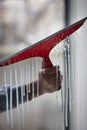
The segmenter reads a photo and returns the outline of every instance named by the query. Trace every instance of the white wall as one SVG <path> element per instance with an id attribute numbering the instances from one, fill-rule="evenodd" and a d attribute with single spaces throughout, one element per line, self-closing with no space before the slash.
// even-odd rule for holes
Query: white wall
<path id="1" fill-rule="evenodd" d="M 72 63 L 71 61 L 72 69 L 72 76 L 71 80 L 72 84 L 72 103 L 71 120 L 71 130 L 86 130 L 87 128 L 87 105 L 86 101 L 87 95 L 87 20 L 85 24 L 79 31 L 78 31 L 74 34 L 74 38 L 72 42 L 72 46 L 71 50 L 72 56 Z M 71 16 L 70 14 L 71 19 L 71 23 L 75 22 L 76 21 L 81 19 L 82 18 L 87 17 L 87 10 L 86 12 L 87 6 L 87 0 L 71 0 Z"/>

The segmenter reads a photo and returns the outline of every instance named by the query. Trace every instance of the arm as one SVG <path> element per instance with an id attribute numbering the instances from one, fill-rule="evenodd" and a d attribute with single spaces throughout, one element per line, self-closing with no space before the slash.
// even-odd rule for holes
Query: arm
<path id="1" fill-rule="evenodd" d="M 60 89 L 61 87 L 62 76 L 61 76 L 59 68 L 58 69 L 58 79 L 56 79 L 56 67 L 50 67 L 52 68 L 42 69 L 42 70 L 39 74 L 39 96 L 40 96 L 46 93 L 51 93 Z M 0 96 L 0 112 L 6 111 L 6 99 L 5 88 L 2 89 L 1 87 Z M 17 105 L 16 100 L 16 88 L 13 88 L 12 91 L 12 106 L 14 109 Z M 20 105 L 22 101 L 21 100 L 21 86 L 18 86 L 19 103 Z M 37 81 L 35 81 L 34 84 L 34 96 L 37 97 Z M 7 90 L 8 90 L 8 106 L 10 110 L 10 85 Z M 30 85 L 30 93 L 28 94 L 29 100 L 32 100 L 32 82 Z M 27 85 L 23 86 L 25 87 L 25 96 L 23 96 L 24 103 L 25 102 L 27 101 L 27 97 L 26 90 Z M 57 82 L 57 88 L 56 85 L 56 80 Z"/>

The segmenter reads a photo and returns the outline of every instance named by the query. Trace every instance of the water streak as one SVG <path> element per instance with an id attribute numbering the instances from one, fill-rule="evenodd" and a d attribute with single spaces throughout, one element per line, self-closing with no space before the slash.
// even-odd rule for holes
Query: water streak
<path id="1" fill-rule="evenodd" d="M 68 85 L 67 72 L 67 59 L 66 48 L 65 50 L 65 54 L 64 52 L 65 56 L 65 125 L 67 128 L 68 124 L 68 110 L 67 112 L 68 104 Z"/>
<path id="2" fill-rule="evenodd" d="M 17 77 L 18 79 L 17 74 L 17 68 L 15 64 L 15 77 L 16 89 L 16 93 L 17 105 L 17 109 L 18 107 L 19 102 L 18 89 L 18 84 Z"/>
<path id="3" fill-rule="evenodd" d="M 24 128 L 24 106 L 23 101 L 24 103 L 23 98 L 23 72 L 22 65 L 20 65 L 20 77 L 21 89 L 21 100 L 22 108 L 21 106 L 22 112 L 22 128 Z"/>
<path id="4" fill-rule="evenodd" d="M 10 67 L 10 117 L 11 123 L 11 127 L 12 129 L 14 124 L 13 123 L 13 112 L 12 107 L 13 109 L 12 102 L 12 84 L 13 86 L 12 81 L 12 67 Z"/>
<path id="5" fill-rule="evenodd" d="M 37 81 L 37 98 L 39 95 L 39 73 L 38 75 L 39 67 L 39 59 L 37 57 L 36 62 L 36 69 Z"/>
<path id="6" fill-rule="evenodd" d="M 8 105 L 8 93 L 7 88 L 6 77 L 7 79 L 6 75 L 7 71 L 6 73 L 6 68 L 4 71 L 4 78 L 5 86 L 6 98 L 6 116 L 7 124 L 9 124 L 9 118 Z"/>
<path id="7" fill-rule="evenodd" d="M 32 99 L 34 102 L 34 60 L 32 58 Z"/>
<path id="8" fill-rule="evenodd" d="M 17 65 L 15 63 L 15 77 L 16 89 L 16 94 L 17 106 L 18 119 L 18 129 L 20 130 L 20 118 L 19 105 L 19 101 L 18 88 L 18 82 L 17 69 Z"/>
<path id="9" fill-rule="evenodd" d="M 26 73 L 26 90 L 27 102 L 27 108 L 29 111 L 29 104 L 28 100 L 29 102 L 28 93 L 28 61 L 26 59 L 26 71 L 25 69 Z"/>
<path id="10" fill-rule="evenodd" d="M 25 67 L 24 69 L 25 62 L 23 62 L 23 68 L 22 66 L 23 71 L 22 69 L 23 79 L 23 93 L 22 93 L 24 97 L 25 95 L 25 86 L 24 88 L 25 80 L 25 74 L 24 76 L 25 72 Z"/>

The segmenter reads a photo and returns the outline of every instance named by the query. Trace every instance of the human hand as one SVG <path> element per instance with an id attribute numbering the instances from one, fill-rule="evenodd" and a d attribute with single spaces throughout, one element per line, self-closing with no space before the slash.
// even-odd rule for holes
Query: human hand
<path id="1" fill-rule="evenodd" d="M 57 70 L 56 67 L 46 68 L 48 69 L 42 69 L 39 74 L 39 90 L 40 94 L 47 93 L 51 93 L 55 91 L 60 89 L 61 88 L 62 76 L 60 72 L 60 70 L 59 65 Z M 57 76 L 58 74 L 58 78 Z"/>

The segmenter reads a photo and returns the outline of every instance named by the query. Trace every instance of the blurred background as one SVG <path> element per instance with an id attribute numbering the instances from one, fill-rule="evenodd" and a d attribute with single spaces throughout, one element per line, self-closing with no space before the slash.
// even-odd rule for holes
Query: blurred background
<path id="1" fill-rule="evenodd" d="M 40 40 L 61 29 L 67 25 L 75 22 L 85 17 L 87 17 L 87 0 L 0 0 L 0 58 L 4 57 L 22 49 Z M 73 35 L 71 42 L 71 81 L 72 97 L 71 102 L 72 108 L 69 114 L 70 116 L 69 121 L 70 125 L 69 130 L 86 130 L 87 128 L 87 119 L 86 121 L 87 107 L 86 101 L 87 95 L 87 70 L 86 65 L 87 67 L 87 60 L 86 62 L 87 56 L 87 21 L 86 23 L 82 29 L 84 31 L 79 31 Z M 54 93 L 50 95 L 46 95 L 36 99 L 34 103 L 32 101 L 30 104 L 29 115 L 25 112 L 25 129 L 30 128 L 30 130 L 56 130 L 56 121 L 55 123 L 56 115 L 56 106 L 55 93 Z M 62 110 L 61 92 L 59 90 L 58 95 L 58 126 L 57 130 L 59 130 L 63 129 Z M 2 113 L 1 115 L 0 113 L 0 129 L 3 130 L 10 130 L 10 126 L 7 126 L 6 123 L 5 119 L 6 117 L 6 113 Z M 16 130 L 17 128 L 17 123 L 18 125 L 16 114 L 16 109 L 14 109 L 14 120 L 15 118 L 14 125 L 14 129 Z M 25 111 L 26 111 L 26 102 L 24 106 Z M 63 62 L 63 58 L 59 61 Z M 20 104 L 20 108 L 21 110 L 21 106 Z"/>
<path id="2" fill-rule="evenodd" d="M 36 0 L 38 1 L 32 0 L 0 0 L 0 55 L 2 56 L 12 53 L 32 44 L 46 37 L 62 28 L 64 25 L 65 6 L 64 0 Z"/>

